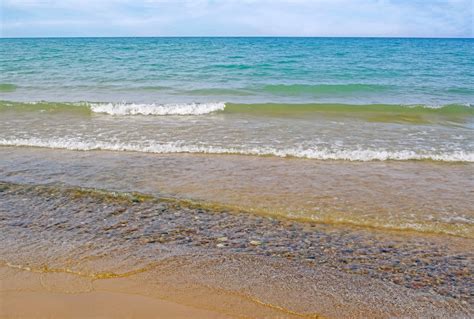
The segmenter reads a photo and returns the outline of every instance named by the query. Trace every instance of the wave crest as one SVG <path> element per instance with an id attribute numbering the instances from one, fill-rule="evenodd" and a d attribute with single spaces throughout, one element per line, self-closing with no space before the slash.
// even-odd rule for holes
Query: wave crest
<path id="1" fill-rule="evenodd" d="M 165 154 L 178 153 L 219 154 L 228 154 L 262 156 L 292 157 L 322 160 L 335 160 L 358 161 L 366 162 L 369 161 L 382 161 L 393 160 L 397 161 L 420 160 L 428 160 L 444 162 L 474 162 L 474 153 L 463 151 L 433 153 L 427 152 L 418 152 L 407 150 L 394 151 L 365 149 L 347 150 L 346 149 L 334 150 L 322 148 L 309 149 L 295 148 L 280 149 L 265 147 L 261 148 L 255 147 L 226 147 L 207 145 L 188 145 L 181 142 L 177 142 L 160 144 L 151 144 L 145 145 L 125 143 L 115 143 L 96 141 L 84 141 L 76 139 L 57 138 L 51 139 L 30 138 L 26 139 L 0 139 L 0 146 L 40 147 L 45 148 L 62 149 L 84 151 L 98 150 L 119 151 Z"/>
<path id="2" fill-rule="evenodd" d="M 88 105 L 93 113 L 103 113 L 111 115 L 201 115 L 223 110 L 225 107 L 225 103 L 221 102 L 215 103 L 193 103 L 171 104 L 146 104 L 124 103 L 89 103 Z"/>

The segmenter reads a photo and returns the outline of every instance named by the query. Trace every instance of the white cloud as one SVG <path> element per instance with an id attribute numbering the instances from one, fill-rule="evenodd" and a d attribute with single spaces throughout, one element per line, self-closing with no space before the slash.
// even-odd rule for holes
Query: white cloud
<path id="1" fill-rule="evenodd" d="M 473 37 L 473 0 L 467 0 L 288 0 L 143 0 L 139 1 L 125 0 L 2 0 L 2 22 L 3 36 L 18 36 L 131 35 L 142 36 L 165 35 L 281 35 L 314 36 L 456 36 Z"/>

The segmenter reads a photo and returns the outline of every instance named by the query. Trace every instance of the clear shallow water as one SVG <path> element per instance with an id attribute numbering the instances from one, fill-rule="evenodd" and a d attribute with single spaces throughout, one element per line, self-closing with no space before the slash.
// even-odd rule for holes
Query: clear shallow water
<path id="1" fill-rule="evenodd" d="M 474 232 L 474 164 L 403 161 L 344 162 L 227 155 L 215 156 L 188 154 L 153 154 L 99 151 L 81 152 L 35 148 L 2 147 L 0 151 L 0 175 L 3 181 L 25 184 L 42 184 L 94 188 L 124 192 L 139 192 L 156 196 L 197 201 L 218 211 L 229 209 L 334 225 L 352 225 L 384 230 L 406 230 L 424 233 L 448 234 L 473 239 Z"/>

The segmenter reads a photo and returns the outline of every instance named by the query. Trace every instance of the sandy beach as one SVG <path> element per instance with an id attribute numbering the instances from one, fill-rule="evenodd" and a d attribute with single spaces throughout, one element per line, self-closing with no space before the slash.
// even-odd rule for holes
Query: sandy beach
<path id="1" fill-rule="evenodd" d="M 62 314 L 112 316 L 121 308 L 120 315 L 144 314 L 155 309 L 162 309 L 164 316 L 223 317 L 283 318 L 302 317 L 354 318 L 407 317 L 468 317 L 472 315 L 472 300 L 469 295 L 472 284 L 472 253 L 469 249 L 470 240 L 417 234 L 408 232 L 379 232 L 356 228 L 307 223 L 256 216 L 243 212 L 212 211 L 184 202 L 165 200 L 137 194 L 101 192 L 86 189 L 1 183 L 3 243 L 1 254 L 3 259 L 1 280 L 3 307 L 6 316 L 18 314 L 20 300 L 44 305 L 23 314 L 32 316 L 36 310 L 45 317 Z M 82 309 L 81 304 L 93 299 L 98 311 L 89 307 Z M 66 310 L 56 305 L 59 299 L 72 306 Z M 124 300 L 119 309 L 113 306 L 117 300 Z"/>

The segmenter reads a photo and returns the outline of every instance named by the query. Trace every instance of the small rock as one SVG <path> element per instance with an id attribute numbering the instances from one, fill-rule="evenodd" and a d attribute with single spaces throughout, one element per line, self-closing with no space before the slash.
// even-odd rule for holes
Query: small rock
<path id="1" fill-rule="evenodd" d="M 220 243 L 216 245 L 216 247 L 221 248 L 225 247 L 225 244 L 221 243 Z"/>
<path id="2" fill-rule="evenodd" d="M 251 245 L 256 246 L 263 244 L 259 241 L 257 240 L 251 240 L 250 243 Z"/>
<path id="3" fill-rule="evenodd" d="M 219 242 L 226 242 L 228 239 L 228 237 L 227 237 L 223 236 L 225 237 L 220 237 L 216 240 Z"/>

